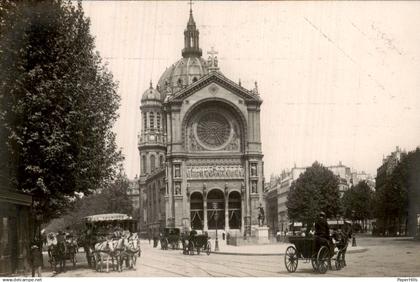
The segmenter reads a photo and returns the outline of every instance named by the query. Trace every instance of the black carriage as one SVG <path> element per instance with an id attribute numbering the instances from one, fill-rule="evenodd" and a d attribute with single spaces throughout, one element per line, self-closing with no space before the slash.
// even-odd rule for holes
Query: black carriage
<path id="1" fill-rule="evenodd" d="M 181 240 L 181 233 L 179 228 L 167 228 L 163 229 L 162 234 L 160 239 L 161 247 L 162 250 L 167 250 L 170 248 L 174 250 L 179 248 Z"/>
<path id="2" fill-rule="evenodd" d="M 71 237 L 67 240 L 66 239 L 65 248 L 64 259 L 67 260 L 68 260 L 72 263 L 73 267 L 75 267 L 77 263 L 76 255 L 78 251 L 78 246 L 76 241 L 75 238 Z"/>
<path id="3" fill-rule="evenodd" d="M 335 244 L 331 241 L 317 236 L 305 237 L 298 237 L 294 236 L 289 238 L 289 242 L 295 246 L 290 246 L 286 249 L 285 258 L 285 265 L 288 272 L 295 272 L 298 266 L 298 260 L 304 260 L 307 262 L 311 262 L 313 270 L 322 274 L 326 273 L 329 268 L 332 269 L 331 262 L 335 261 L 335 267 L 338 271 L 345 266 L 345 260 L 344 260 L 347 244 Z"/>
<path id="4" fill-rule="evenodd" d="M 183 254 L 190 255 L 194 255 L 195 253 L 200 254 L 202 250 L 203 251 L 208 255 L 210 255 L 211 251 L 211 245 L 210 238 L 207 233 L 197 235 L 196 232 L 192 231 L 189 236 L 188 239 L 185 235 L 182 241 L 183 245 Z"/>

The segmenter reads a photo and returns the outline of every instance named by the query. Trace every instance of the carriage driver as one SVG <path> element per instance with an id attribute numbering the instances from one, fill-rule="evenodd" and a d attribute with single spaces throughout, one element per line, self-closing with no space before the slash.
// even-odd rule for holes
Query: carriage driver
<path id="1" fill-rule="evenodd" d="M 331 240 L 330 238 L 330 234 L 329 227 L 328 223 L 326 219 L 326 215 L 325 213 L 321 211 L 319 214 L 319 216 L 315 223 L 315 235 L 325 239 L 329 241 Z"/>

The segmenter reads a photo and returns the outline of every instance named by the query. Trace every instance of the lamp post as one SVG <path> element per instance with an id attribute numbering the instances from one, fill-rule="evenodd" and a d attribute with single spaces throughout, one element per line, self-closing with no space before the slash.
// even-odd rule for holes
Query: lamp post
<path id="1" fill-rule="evenodd" d="M 218 217 L 217 206 L 217 202 L 213 202 L 212 205 L 213 209 L 215 210 L 215 214 L 214 216 L 216 224 L 216 233 L 215 248 L 215 252 L 219 251 L 218 236 Z"/>

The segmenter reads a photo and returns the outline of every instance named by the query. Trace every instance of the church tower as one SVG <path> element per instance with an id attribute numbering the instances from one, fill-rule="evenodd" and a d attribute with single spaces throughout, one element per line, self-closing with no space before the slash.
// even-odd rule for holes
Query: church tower
<path id="1" fill-rule="evenodd" d="M 164 175 L 165 167 L 166 141 L 166 133 L 165 118 L 162 105 L 162 97 L 158 89 L 154 89 L 151 81 L 150 86 L 142 95 L 140 108 L 142 115 L 141 114 L 142 127 L 138 142 L 138 147 L 140 154 L 140 177 L 139 181 L 140 193 L 140 204 L 141 216 L 140 225 L 141 229 L 145 230 L 145 218 L 151 225 L 151 223 L 158 228 L 161 220 L 165 218 L 163 211 L 162 205 L 156 204 L 150 210 L 150 203 L 154 202 L 159 204 L 161 196 L 161 191 L 165 181 L 161 180 L 146 184 L 146 180 L 160 175 Z M 149 202 L 149 208 L 145 205 Z"/>
<path id="2" fill-rule="evenodd" d="M 140 227 L 144 237 L 146 231 L 152 236 L 157 235 L 166 227 L 178 228 L 184 231 L 193 229 L 207 231 L 211 237 L 217 228 L 235 236 L 255 234 L 251 230 L 258 225 L 258 208 L 264 204 L 263 197 L 264 180 L 262 147 L 260 129 L 260 107 L 262 103 L 256 82 L 254 90 L 248 90 L 226 77 L 220 70 L 216 51 L 212 47 L 207 60 L 203 59 L 199 43 L 199 33 L 190 8 L 188 21 L 184 33 L 184 45 L 181 52 L 182 57 L 163 72 L 155 88 L 151 84 L 141 98 L 142 128 L 139 138 L 139 149 L 141 166 L 140 179 L 141 220 Z"/>

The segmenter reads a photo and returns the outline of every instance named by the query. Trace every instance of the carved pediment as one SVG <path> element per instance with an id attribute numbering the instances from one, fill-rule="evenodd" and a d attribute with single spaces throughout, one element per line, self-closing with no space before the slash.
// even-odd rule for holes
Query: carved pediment
<path id="1" fill-rule="evenodd" d="M 213 85 L 217 85 L 228 90 L 241 98 L 245 100 L 245 103 L 254 102 L 261 105 L 262 101 L 258 94 L 252 91 L 246 89 L 231 80 L 227 78 L 219 72 L 213 72 L 204 76 L 194 83 L 191 84 L 187 87 L 179 91 L 172 96 L 167 99 L 165 103 L 168 104 L 172 103 L 181 102 L 188 97 L 198 91 L 211 84 L 214 84 L 209 87 L 209 92 L 211 93 L 215 91 L 217 86 L 215 88 Z"/>

